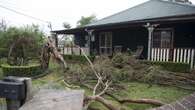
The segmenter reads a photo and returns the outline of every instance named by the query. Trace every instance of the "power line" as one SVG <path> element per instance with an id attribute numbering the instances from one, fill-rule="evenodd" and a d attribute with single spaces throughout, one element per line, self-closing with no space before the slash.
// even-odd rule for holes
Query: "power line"
<path id="1" fill-rule="evenodd" d="M 13 12 L 17 14 L 22 15 L 29 18 L 34 19 L 39 21 L 44 22 L 48 24 L 52 24 L 48 21 L 46 21 L 36 17 L 31 16 L 21 12 L 17 11 L 13 9 L 8 8 L 2 5 L 0 5 L 0 8 L 2 8 Z"/>

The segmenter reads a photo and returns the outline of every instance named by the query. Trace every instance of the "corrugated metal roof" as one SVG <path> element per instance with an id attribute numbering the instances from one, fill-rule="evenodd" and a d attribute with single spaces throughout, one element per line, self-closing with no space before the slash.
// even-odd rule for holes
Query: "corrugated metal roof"
<path id="1" fill-rule="evenodd" d="M 165 17 L 178 16 L 187 15 L 191 15 L 195 14 L 195 6 L 190 4 L 179 3 L 175 2 L 159 0 L 151 0 L 149 1 L 144 3 L 128 9 L 110 16 L 97 21 L 97 22 L 92 23 L 86 26 L 86 27 L 91 26 L 95 26 L 108 24 L 112 24 L 125 22 L 141 20 L 153 19 Z"/>

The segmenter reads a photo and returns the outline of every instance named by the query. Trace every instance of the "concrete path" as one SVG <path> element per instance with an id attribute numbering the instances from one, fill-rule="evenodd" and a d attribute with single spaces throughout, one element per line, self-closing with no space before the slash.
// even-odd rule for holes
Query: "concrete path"
<path id="1" fill-rule="evenodd" d="M 82 110 L 84 95 L 84 91 L 78 90 L 71 90 L 67 91 L 63 90 L 40 90 L 33 98 L 33 99 L 24 104 L 19 110 Z"/>

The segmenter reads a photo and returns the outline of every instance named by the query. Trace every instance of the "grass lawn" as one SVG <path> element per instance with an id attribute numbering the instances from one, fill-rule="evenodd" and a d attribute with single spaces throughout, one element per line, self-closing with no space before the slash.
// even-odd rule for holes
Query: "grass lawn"
<path id="1" fill-rule="evenodd" d="M 175 87 L 155 85 L 150 85 L 145 83 L 133 82 L 123 82 L 122 84 L 127 88 L 126 90 L 122 90 L 119 92 L 114 94 L 117 96 L 123 98 L 139 99 L 143 98 L 147 98 L 156 99 L 162 101 L 166 103 L 170 103 L 175 101 L 183 97 L 192 93 L 192 91 L 182 90 L 184 89 L 179 89 Z M 34 80 L 33 81 L 33 85 L 41 87 L 43 85 L 56 80 L 63 76 L 63 75 L 59 70 L 59 68 L 55 65 L 51 65 L 52 70 L 53 72 L 41 78 Z M 137 104 L 128 104 L 120 105 L 110 97 L 105 97 L 108 99 L 112 100 L 113 103 L 117 106 L 121 106 L 125 108 L 128 108 L 128 110 L 142 110 L 154 107 L 154 106 L 149 105 Z M 97 108 L 100 110 L 107 110 L 102 104 L 95 102 L 96 103 L 92 103 L 91 107 L 96 108 Z M 65 89 L 65 87 L 63 83 L 59 81 L 59 82 L 52 85 L 49 84 L 49 86 L 53 86 L 54 88 L 61 89 Z M 79 89 L 84 89 L 86 92 L 86 94 L 90 94 L 91 92 L 87 89 L 82 87 Z"/>
<path id="2" fill-rule="evenodd" d="M 150 85 L 145 83 L 135 82 L 122 82 L 121 84 L 125 86 L 128 89 L 124 90 L 119 91 L 121 92 L 114 93 L 114 95 L 121 98 L 125 98 L 138 99 L 145 98 L 156 99 L 166 103 L 170 103 L 175 101 L 183 97 L 192 93 L 192 91 L 182 90 L 184 89 L 179 89 L 175 87 L 155 85 Z M 33 80 L 33 85 L 35 88 L 39 88 L 46 87 L 43 85 L 47 85 L 48 86 L 47 88 L 63 89 L 67 89 L 66 88 L 62 81 L 59 81 L 55 83 L 52 83 L 61 78 L 63 77 L 63 73 L 58 65 L 51 63 L 50 66 L 49 66 L 52 71 L 51 73 L 43 77 Z M 155 107 L 154 106 L 141 104 L 127 104 L 121 105 L 117 102 L 112 99 L 112 98 L 107 96 L 106 99 L 108 99 L 112 101 L 114 105 L 122 107 L 127 109 L 128 110 L 143 110 L 151 108 Z M 97 102 L 95 102 L 91 104 L 91 107 L 96 108 L 100 110 L 109 110 L 106 108 L 101 104 Z M 86 94 L 91 94 L 91 91 L 83 87 L 78 88 L 80 89 L 84 89 Z M 2 71 L 0 68 L 0 78 L 3 76 Z"/>
<path id="3" fill-rule="evenodd" d="M 186 90 L 180 89 L 173 87 L 168 87 L 156 85 L 149 86 L 148 84 L 136 82 L 128 82 L 124 83 L 123 84 L 127 86 L 127 90 L 122 90 L 119 92 L 114 94 L 114 95 L 124 99 L 126 98 L 137 99 L 146 98 L 159 100 L 166 103 L 170 103 L 182 98 L 183 97 L 192 93 L 192 91 L 188 91 Z M 143 110 L 155 107 L 155 106 L 148 105 L 144 104 L 125 104 L 122 106 L 129 109 L 127 110 Z M 94 103 L 92 104 L 93 108 L 97 108 L 101 110 L 108 110 L 99 103 Z M 114 102 L 117 106 L 119 104 L 115 102 Z M 112 99 L 108 97 L 108 99 Z"/>

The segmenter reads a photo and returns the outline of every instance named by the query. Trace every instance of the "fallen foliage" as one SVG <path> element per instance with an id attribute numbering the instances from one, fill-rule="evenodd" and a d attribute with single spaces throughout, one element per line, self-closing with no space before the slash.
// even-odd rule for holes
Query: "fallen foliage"
<path id="1" fill-rule="evenodd" d="M 191 73 L 178 73 L 165 70 L 163 70 L 160 66 L 156 66 L 148 64 L 141 62 L 133 57 L 128 55 L 129 54 L 117 54 L 111 58 L 105 57 L 106 56 L 96 58 L 93 63 L 94 65 L 94 69 L 99 73 L 105 77 L 102 79 L 107 79 L 112 80 L 113 84 L 119 83 L 121 81 L 138 81 L 142 82 L 159 84 L 166 85 L 181 87 L 186 85 L 187 87 L 195 85 L 195 74 L 193 70 Z M 82 65 L 78 65 L 75 67 L 70 69 L 66 75 L 65 73 L 65 78 L 72 83 L 83 83 L 87 82 L 91 80 L 95 80 L 97 79 L 95 75 L 94 76 L 93 71 L 88 65 L 84 65 L 80 64 Z M 190 88 L 184 88 L 187 89 L 192 89 Z"/>
<path id="2" fill-rule="evenodd" d="M 156 66 L 148 64 L 141 62 L 132 56 L 130 56 L 127 54 L 118 54 L 110 58 L 104 56 L 96 58 L 93 63 L 88 59 L 90 65 L 82 64 L 78 65 L 75 67 L 70 68 L 70 70 L 66 72 L 64 80 L 70 84 L 80 85 L 83 86 L 83 85 L 89 88 L 93 91 L 93 95 L 91 96 L 86 96 L 86 100 L 90 100 L 97 101 L 101 103 L 106 106 L 109 110 L 119 110 L 119 108 L 114 106 L 111 102 L 103 97 L 104 94 L 108 95 L 126 88 L 119 83 L 122 81 L 136 81 L 145 82 L 151 84 L 157 84 L 174 86 L 179 87 L 185 89 L 194 90 L 194 88 L 192 88 L 188 85 L 195 85 L 195 74 L 191 73 L 177 73 L 164 70 L 159 66 Z M 136 100 L 128 98 L 126 99 L 115 98 L 114 99 L 121 104 L 128 103 L 148 104 L 155 105 L 159 106 L 165 104 L 162 102 L 157 100 L 149 99 L 140 99 Z M 187 85 L 188 87 L 184 86 L 182 85 Z M 88 105 L 91 103 L 87 103 Z"/>

